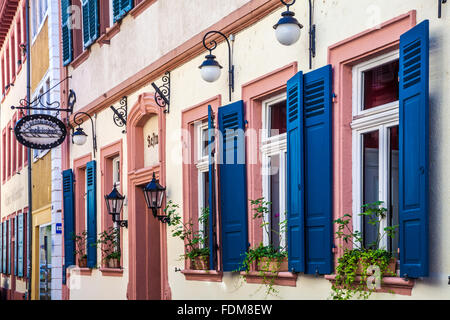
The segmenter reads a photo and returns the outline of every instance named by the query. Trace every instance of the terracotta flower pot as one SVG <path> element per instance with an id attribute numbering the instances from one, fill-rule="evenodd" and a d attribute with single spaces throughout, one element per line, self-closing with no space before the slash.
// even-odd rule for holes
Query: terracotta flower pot
<path id="1" fill-rule="evenodd" d="M 257 271 L 272 272 L 279 272 L 288 271 L 288 262 L 287 258 L 282 259 L 284 260 L 279 261 L 278 259 L 274 258 L 272 258 L 264 257 L 257 260 L 256 267 Z"/>
<path id="2" fill-rule="evenodd" d="M 83 258 L 79 258 L 78 261 L 78 266 L 81 268 L 87 268 L 87 257 L 81 257 Z"/>
<path id="3" fill-rule="evenodd" d="M 391 259 L 386 269 L 383 273 L 383 276 L 393 276 L 395 273 L 396 275 L 396 266 L 397 262 L 395 258 L 391 258 Z M 359 262 L 358 265 L 358 267 L 356 271 L 356 274 L 361 275 L 363 272 L 364 267 L 363 266 L 361 262 Z"/>
<path id="4" fill-rule="evenodd" d="M 204 257 L 196 257 L 196 258 L 192 260 L 191 258 L 190 262 L 190 268 L 193 270 L 209 270 L 209 257 L 202 256 Z"/>
<path id="5" fill-rule="evenodd" d="M 107 259 L 107 264 L 108 268 L 113 268 L 117 269 L 120 268 L 120 260 L 116 259 L 109 259 L 108 261 Z"/>

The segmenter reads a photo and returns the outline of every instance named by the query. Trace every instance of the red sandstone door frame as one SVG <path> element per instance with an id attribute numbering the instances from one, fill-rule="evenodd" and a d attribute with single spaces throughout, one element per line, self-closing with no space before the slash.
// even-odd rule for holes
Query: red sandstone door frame
<path id="1" fill-rule="evenodd" d="M 168 281 L 167 242 L 167 225 L 160 222 L 151 215 L 146 207 L 141 187 L 151 180 L 153 173 L 159 178 L 161 184 L 165 185 L 166 178 L 165 157 L 165 143 L 166 139 L 165 120 L 165 113 L 155 102 L 153 93 L 144 93 L 139 96 L 128 117 L 127 141 L 128 179 L 128 196 L 129 202 L 128 206 L 129 240 L 129 280 L 127 292 L 128 299 L 136 300 L 153 299 L 161 299 L 166 300 L 171 299 L 171 293 Z M 149 167 L 144 167 L 144 151 L 145 143 L 143 133 L 143 126 L 153 116 L 158 116 L 159 156 L 159 164 Z"/>

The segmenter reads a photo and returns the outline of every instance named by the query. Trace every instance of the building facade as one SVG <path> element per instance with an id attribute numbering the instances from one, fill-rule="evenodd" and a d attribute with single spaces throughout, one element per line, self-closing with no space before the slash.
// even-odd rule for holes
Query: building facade
<path id="1" fill-rule="evenodd" d="M 53 237 L 62 212 L 63 239 L 53 241 L 55 254 L 62 250 L 63 259 L 52 256 L 52 287 L 62 295 L 52 294 L 52 298 L 77 300 L 92 299 L 331 299 L 339 260 L 352 245 L 337 237 L 338 225 L 333 221 L 350 218 L 347 231 L 358 234 L 364 246 L 384 248 L 395 258 L 394 273 L 385 276 L 371 299 L 450 299 L 450 256 L 446 247 L 450 220 L 445 210 L 448 199 L 450 167 L 447 161 L 450 145 L 445 133 L 450 122 L 448 87 L 450 82 L 448 56 L 450 41 L 444 32 L 450 25 L 449 4 L 439 7 L 424 0 L 398 1 L 297 1 L 288 7 L 302 26 L 299 40 L 288 46 L 277 41 L 278 30 L 273 29 L 287 7 L 279 0 L 182 1 L 172 0 L 140 0 L 118 1 L 64 0 L 57 3 L 59 41 L 60 58 L 57 79 L 67 79 L 58 89 L 63 110 L 73 105 L 73 113 L 59 113 L 73 136 L 46 155 L 51 159 L 36 172 L 47 177 L 52 190 L 49 200 L 32 208 L 43 208 L 49 218 Z M 259 247 L 276 248 L 272 256 L 281 257 L 282 269 L 274 277 L 260 271 L 261 265 L 252 263 L 243 271 L 246 253 Z M 153 211 L 144 190 L 154 178 L 166 189 L 160 209 Z M 375 227 L 361 212 L 361 206 L 378 202 L 386 212 Z M 126 197 L 115 223 L 105 199 L 114 189 Z M 224 68 L 216 82 L 212 69 L 198 69 L 211 54 Z M 2 187 L 2 217 L 21 209 L 7 207 L 8 175 Z M 396 236 L 379 239 L 377 231 L 396 229 Z M 2 102 L 2 126 L 7 127 L 3 114 L 14 115 Z M 179 237 L 182 226 L 192 234 L 183 239 Z M 61 261 L 62 269 L 55 270 L 54 261 Z M 45 203 L 53 202 L 46 212 Z"/>
<path id="2" fill-rule="evenodd" d="M 5 253 L 2 258 L 7 269 L 3 276 L 3 287 L 8 293 L 7 297 L 13 299 L 29 299 L 60 300 L 62 296 L 62 246 L 61 235 L 56 232 L 57 223 L 61 223 L 62 202 L 61 187 L 61 148 L 49 150 L 32 150 L 30 159 L 28 159 L 28 149 L 17 141 L 14 129 L 17 122 L 28 114 L 28 110 L 10 108 L 28 106 L 45 108 L 42 110 L 32 110 L 31 114 L 43 113 L 54 115 L 58 113 L 45 110 L 55 101 L 59 101 L 60 95 L 58 85 L 60 81 L 59 32 L 59 1 L 36 0 L 29 2 L 30 68 L 28 73 L 26 45 L 27 40 L 26 19 L 26 1 L 3 1 L 2 5 L 10 10 L 16 8 L 9 25 L 4 22 L 1 27 L 9 30 L 3 45 L 4 50 L 2 67 L 3 93 L 1 120 L 4 127 L 2 145 L 2 164 L 5 168 L 2 189 L 2 217 L 4 221 L 3 232 Z M 29 213 L 28 167 L 31 163 L 31 197 L 32 209 Z M 27 92 L 28 80 L 30 88 L 30 96 L 28 101 Z M 6 10 L 5 15 L 11 15 Z M 27 297 L 29 291 L 31 296 Z"/>

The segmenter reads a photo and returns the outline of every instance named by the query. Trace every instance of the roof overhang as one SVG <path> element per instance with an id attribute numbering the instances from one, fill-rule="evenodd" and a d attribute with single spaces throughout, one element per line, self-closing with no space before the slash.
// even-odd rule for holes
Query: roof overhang
<path id="1" fill-rule="evenodd" d="M 18 7 L 19 1 L 20 0 L 0 0 L 0 48 L 2 47 L 6 38 L 12 22 Z"/>

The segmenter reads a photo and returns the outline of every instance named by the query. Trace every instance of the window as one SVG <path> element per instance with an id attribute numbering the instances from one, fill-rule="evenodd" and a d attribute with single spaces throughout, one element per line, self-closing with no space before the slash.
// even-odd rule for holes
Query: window
<path id="1" fill-rule="evenodd" d="M 6 92 L 6 88 L 5 71 L 5 59 L 3 55 L 1 63 L 2 75 L 2 95 L 4 96 Z"/>
<path id="2" fill-rule="evenodd" d="M 39 84 L 38 88 L 35 93 L 31 101 L 35 101 L 35 99 L 39 99 L 40 95 L 41 96 L 43 97 L 39 100 L 45 105 L 50 105 L 50 79 L 44 77 L 45 80 L 41 81 L 41 84 Z M 44 156 L 50 150 L 43 150 L 33 149 L 33 157 L 35 160 Z M 49 115 L 53 112 L 46 110 L 32 110 L 33 114 L 49 114 Z"/>
<path id="3" fill-rule="evenodd" d="M 7 143 L 6 142 L 6 132 L 7 128 L 4 128 L 2 134 L 2 175 L 2 181 L 5 182 L 7 174 L 6 168 L 6 158 L 7 160 L 6 152 L 7 148 L 6 150 Z"/>
<path id="4" fill-rule="evenodd" d="M 117 157 L 112 160 L 112 170 L 113 184 L 119 187 L 120 185 L 121 177 L 120 179 L 121 174 L 120 165 L 120 157 Z"/>
<path id="5" fill-rule="evenodd" d="M 263 123 L 262 145 L 261 148 L 263 175 L 263 196 L 266 201 L 271 202 L 270 208 L 270 213 L 264 217 L 264 222 L 268 222 L 268 229 L 263 234 L 263 241 L 264 245 L 271 245 L 275 248 L 281 249 L 286 247 L 286 234 L 281 231 L 286 229 L 282 227 L 286 222 L 286 163 L 287 148 L 286 125 L 286 94 L 279 96 L 263 102 Z"/>
<path id="6" fill-rule="evenodd" d="M 203 216 L 205 208 L 209 208 L 209 170 L 208 147 L 208 125 L 207 121 L 195 123 L 195 137 L 196 145 L 195 150 L 197 150 L 197 161 L 196 166 L 198 173 L 198 216 L 199 218 Z M 203 223 L 203 221 L 199 219 L 199 230 L 205 238 L 209 231 L 207 224 Z"/>
<path id="7" fill-rule="evenodd" d="M 14 30 L 11 35 L 11 71 L 12 69 L 11 75 L 13 79 L 15 79 L 16 73 L 16 62 L 17 64 L 15 51 L 16 47 L 15 35 Z"/>
<path id="8" fill-rule="evenodd" d="M 33 0 L 30 5 L 31 27 L 32 36 L 33 40 L 34 40 L 43 24 L 44 21 L 47 14 L 48 4 L 47 5 L 47 0 Z"/>
<path id="9" fill-rule="evenodd" d="M 13 176 L 16 172 L 17 168 L 17 142 L 16 137 L 13 131 L 17 119 L 17 115 L 16 113 L 13 117 L 12 122 L 12 128 L 11 132 L 12 136 L 12 147 L 11 154 L 12 168 L 12 172 Z"/>
<path id="10" fill-rule="evenodd" d="M 398 197 L 399 179 L 399 114 L 398 89 L 399 51 L 394 51 L 358 65 L 353 68 L 353 120 L 351 124 L 353 135 L 353 183 L 355 187 L 353 193 L 353 213 L 360 213 L 362 205 L 382 200 L 384 206 L 388 211 L 387 217 L 381 224 L 376 226 L 369 224 L 366 217 L 354 214 L 354 230 L 362 231 L 364 243 L 366 247 L 372 246 L 378 233 L 378 228 L 382 229 L 387 226 L 398 225 L 399 219 Z M 396 237 L 388 239 L 384 238 L 380 245 L 396 255 L 398 250 L 398 232 Z"/>

